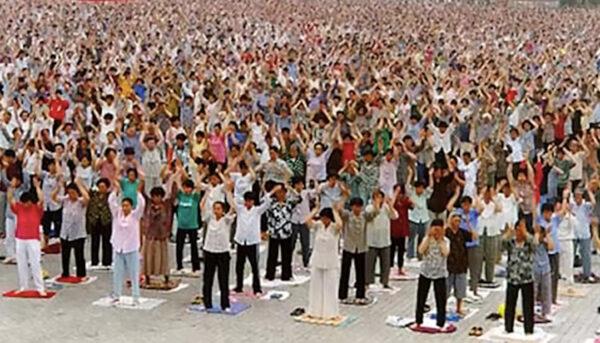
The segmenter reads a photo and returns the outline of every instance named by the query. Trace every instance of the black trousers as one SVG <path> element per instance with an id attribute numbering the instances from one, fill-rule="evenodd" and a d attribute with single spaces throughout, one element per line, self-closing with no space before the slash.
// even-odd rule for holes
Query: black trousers
<path id="1" fill-rule="evenodd" d="M 420 274 L 418 281 L 416 313 L 416 324 L 423 324 L 424 309 L 431 284 L 432 282 L 434 285 L 434 293 L 436 305 L 436 318 L 437 326 L 442 327 L 445 325 L 446 317 L 446 303 L 447 299 L 446 286 L 446 278 L 430 279 Z"/>
<path id="2" fill-rule="evenodd" d="M 525 334 L 526 333 L 532 334 L 534 330 L 534 282 L 517 285 L 509 283 L 507 284 L 505 313 L 505 331 L 509 333 L 513 332 L 515 313 L 519 290 L 521 291 L 524 321 Z"/>
<path id="3" fill-rule="evenodd" d="M 56 238 L 60 237 L 60 230 L 62 223 L 62 208 L 55 211 L 48 211 L 48 210 L 43 213 L 42 222 L 43 231 L 44 235 L 50 238 Z"/>
<path id="4" fill-rule="evenodd" d="M 91 229 L 91 264 L 96 267 L 99 263 L 99 256 L 100 244 L 102 248 L 102 266 L 110 266 L 112 263 L 112 246 L 110 242 L 112 230 L 111 224 L 106 225 L 97 225 Z"/>
<path id="5" fill-rule="evenodd" d="M 292 240 L 291 235 L 289 238 L 281 239 L 269 238 L 268 253 L 265 279 L 274 281 L 279 251 L 281 251 L 281 257 L 282 261 L 281 266 L 282 270 L 281 277 L 281 281 L 289 281 L 292 277 L 292 257 L 293 253 Z"/>
<path id="6" fill-rule="evenodd" d="M 229 252 L 217 253 L 212 253 L 204 250 L 204 263 L 203 288 L 203 301 L 206 308 L 212 308 L 212 289 L 215 273 L 218 273 L 218 281 L 220 293 L 220 304 L 222 311 L 230 307 L 229 298 L 229 269 L 230 257 Z"/>
<path id="7" fill-rule="evenodd" d="M 358 253 L 352 253 L 344 250 L 342 254 L 342 260 L 340 281 L 338 295 L 339 300 L 345 300 L 348 296 L 349 281 L 351 264 L 354 263 L 356 279 L 355 285 L 356 289 L 356 299 L 365 299 L 365 279 L 366 257 L 366 252 Z"/>
<path id="8" fill-rule="evenodd" d="M 397 252 L 398 268 L 402 270 L 404 263 L 404 257 L 406 249 L 406 237 L 394 238 L 392 236 L 391 240 L 390 259 L 391 265 L 393 268 L 394 262 L 394 257 L 396 250 Z"/>
<path id="9" fill-rule="evenodd" d="M 292 238 L 292 249 L 296 248 L 295 247 L 299 235 L 300 236 L 300 240 L 302 252 L 302 259 L 304 267 L 308 267 L 311 253 L 310 246 L 310 232 L 305 224 L 292 224 L 293 233 Z"/>
<path id="10" fill-rule="evenodd" d="M 524 217 L 528 233 L 533 234 L 533 215 L 530 213 L 525 214 L 521 210 L 519 214 Z"/>
<path id="11" fill-rule="evenodd" d="M 253 283 L 252 285 L 254 293 L 261 293 L 260 276 L 258 266 L 258 260 L 259 244 L 249 245 L 244 245 L 238 244 L 236 250 L 236 285 L 235 292 L 243 292 L 244 266 L 247 258 L 250 264 L 253 278 Z"/>
<path id="12" fill-rule="evenodd" d="M 74 252 L 76 265 L 76 277 L 86 277 L 86 270 L 84 254 L 85 238 L 82 238 L 74 240 L 70 241 L 61 239 L 61 246 L 62 268 L 63 269 L 62 276 L 66 277 L 70 276 L 70 259 L 71 251 L 73 248 Z"/>
<path id="13" fill-rule="evenodd" d="M 62 121 L 57 119 L 54 119 L 52 127 L 52 130 L 53 134 L 56 134 L 57 130 L 59 129 L 62 124 Z"/>
<path id="14" fill-rule="evenodd" d="M 560 268 L 559 270 L 560 262 L 560 256 L 558 252 L 554 254 L 549 254 L 549 259 L 551 270 L 551 281 L 552 299 L 552 303 L 555 304 L 557 303 L 558 282 L 560 278 Z"/>
<path id="15" fill-rule="evenodd" d="M 185 243 L 186 236 L 188 238 L 190 243 L 192 266 L 192 270 L 195 271 L 200 270 L 200 263 L 199 258 L 197 241 L 198 237 L 198 229 L 177 229 L 176 238 L 176 257 L 177 269 L 179 270 L 183 269 L 183 250 Z"/>

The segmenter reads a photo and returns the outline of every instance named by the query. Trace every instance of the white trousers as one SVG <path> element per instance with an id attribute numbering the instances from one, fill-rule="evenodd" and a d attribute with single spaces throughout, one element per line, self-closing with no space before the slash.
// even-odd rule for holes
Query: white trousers
<path id="1" fill-rule="evenodd" d="M 16 239 L 16 254 L 19 282 L 19 287 L 21 290 L 25 290 L 29 289 L 29 282 L 30 276 L 33 280 L 35 290 L 40 291 L 44 291 L 44 287 L 41 266 L 41 246 L 39 240 L 32 239 L 26 240 L 20 239 Z"/>
<path id="2" fill-rule="evenodd" d="M 338 269 L 328 269 L 312 268 L 309 292 L 309 304 L 307 314 L 315 317 L 326 318 L 334 317 L 339 315 L 338 301 L 337 297 L 339 280 L 338 275 Z"/>
<path id="3" fill-rule="evenodd" d="M 16 242 L 15 238 L 16 226 L 16 222 L 14 218 L 6 217 L 5 223 L 6 235 L 4 243 L 6 251 L 6 257 L 11 258 L 15 257 L 16 253 Z"/>
<path id="4" fill-rule="evenodd" d="M 559 268 L 561 278 L 565 279 L 570 284 L 574 283 L 574 249 L 574 245 L 573 240 L 560 240 L 559 243 L 560 243 Z"/>

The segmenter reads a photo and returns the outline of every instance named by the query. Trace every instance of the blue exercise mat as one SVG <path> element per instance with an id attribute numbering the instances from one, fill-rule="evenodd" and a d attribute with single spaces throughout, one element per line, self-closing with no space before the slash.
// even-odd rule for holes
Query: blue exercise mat
<path id="1" fill-rule="evenodd" d="M 461 320 L 462 318 L 455 313 L 453 312 L 451 313 L 447 313 L 446 316 L 446 321 L 451 322 L 457 322 Z M 437 315 L 436 313 L 432 313 L 431 315 L 430 313 L 430 319 L 435 320 L 437 319 Z"/>
<path id="2" fill-rule="evenodd" d="M 196 312 L 212 314 L 218 314 L 231 315 L 235 316 L 243 312 L 251 307 L 252 305 L 241 302 L 232 302 L 230 305 L 231 312 L 226 312 L 221 309 L 220 305 L 217 301 L 211 309 L 207 309 L 202 305 L 189 305 L 188 310 L 192 312 Z"/>

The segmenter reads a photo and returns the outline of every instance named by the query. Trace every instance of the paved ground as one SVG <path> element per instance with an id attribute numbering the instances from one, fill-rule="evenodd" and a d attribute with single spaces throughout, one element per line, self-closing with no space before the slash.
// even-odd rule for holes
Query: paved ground
<path id="1" fill-rule="evenodd" d="M 234 317 L 187 313 L 185 309 L 190 300 L 200 289 L 200 279 L 187 279 L 193 286 L 174 294 L 160 294 L 150 291 L 142 291 L 143 296 L 167 299 L 165 303 L 152 311 L 134 311 L 92 306 L 92 302 L 108 294 L 111 287 L 111 274 L 106 272 L 91 272 L 100 278 L 90 285 L 66 287 L 52 300 L 28 300 L 0 298 L 0 342 L 7 343 L 20 342 L 128 342 L 230 342 L 242 339 L 248 342 L 396 342 L 403 339 L 417 339 L 422 342 L 435 342 L 471 340 L 467 334 L 470 327 L 476 325 L 488 329 L 501 324 L 484 320 L 485 316 L 496 309 L 503 299 L 503 292 L 492 292 L 476 315 L 460 323 L 458 331 L 451 335 L 416 335 L 410 332 L 385 325 L 384 321 L 388 315 L 413 316 L 417 282 L 407 281 L 394 283 L 402 289 L 394 295 L 379 295 L 379 301 L 370 308 L 341 307 L 343 314 L 356 316 L 357 320 L 348 326 L 341 328 L 322 327 L 294 322 L 289 314 L 295 307 L 305 307 L 307 303 L 308 284 L 290 288 L 291 297 L 285 301 L 251 301 L 252 307 L 240 316 Z M 554 324 L 544 329 L 557 335 L 553 342 L 581 342 L 594 336 L 594 332 L 600 325 L 600 317 L 596 309 L 600 302 L 600 285 L 594 285 L 586 298 L 581 299 L 567 298 L 568 304 L 559 311 Z M 16 267 L 0 265 L 0 290 L 4 291 L 15 288 L 17 283 Z M 59 255 L 44 256 L 44 267 L 53 275 L 59 274 L 60 268 Z M 596 269 L 600 268 L 600 259 L 594 255 Z"/>

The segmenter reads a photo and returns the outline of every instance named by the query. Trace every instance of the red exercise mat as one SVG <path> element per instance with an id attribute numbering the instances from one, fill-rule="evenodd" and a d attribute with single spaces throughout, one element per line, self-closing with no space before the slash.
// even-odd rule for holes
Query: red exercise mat
<path id="1" fill-rule="evenodd" d="M 69 277 L 58 276 L 60 277 L 55 278 L 55 281 L 61 283 L 74 284 L 78 284 L 83 282 L 87 280 L 87 277 L 68 276 Z"/>
<path id="2" fill-rule="evenodd" d="M 455 325 L 449 324 L 443 328 L 427 326 L 421 325 L 417 327 L 409 326 L 410 330 L 416 332 L 432 334 L 445 333 L 451 333 L 456 331 L 457 329 Z"/>
<path id="3" fill-rule="evenodd" d="M 42 251 L 46 254 L 60 254 L 61 252 L 61 247 L 60 243 L 56 243 L 56 244 L 49 245 L 43 248 Z"/>
<path id="4" fill-rule="evenodd" d="M 4 298 L 5 297 L 18 298 L 30 298 L 49 299 L 55 296 L 57 292 L 47 291 L 45 296 L 41 296 L 39 292 L 35 290 L 27 290 L 20 292 L 17 291 L 17 290 L 14 290 L 3 293 Z"/>

